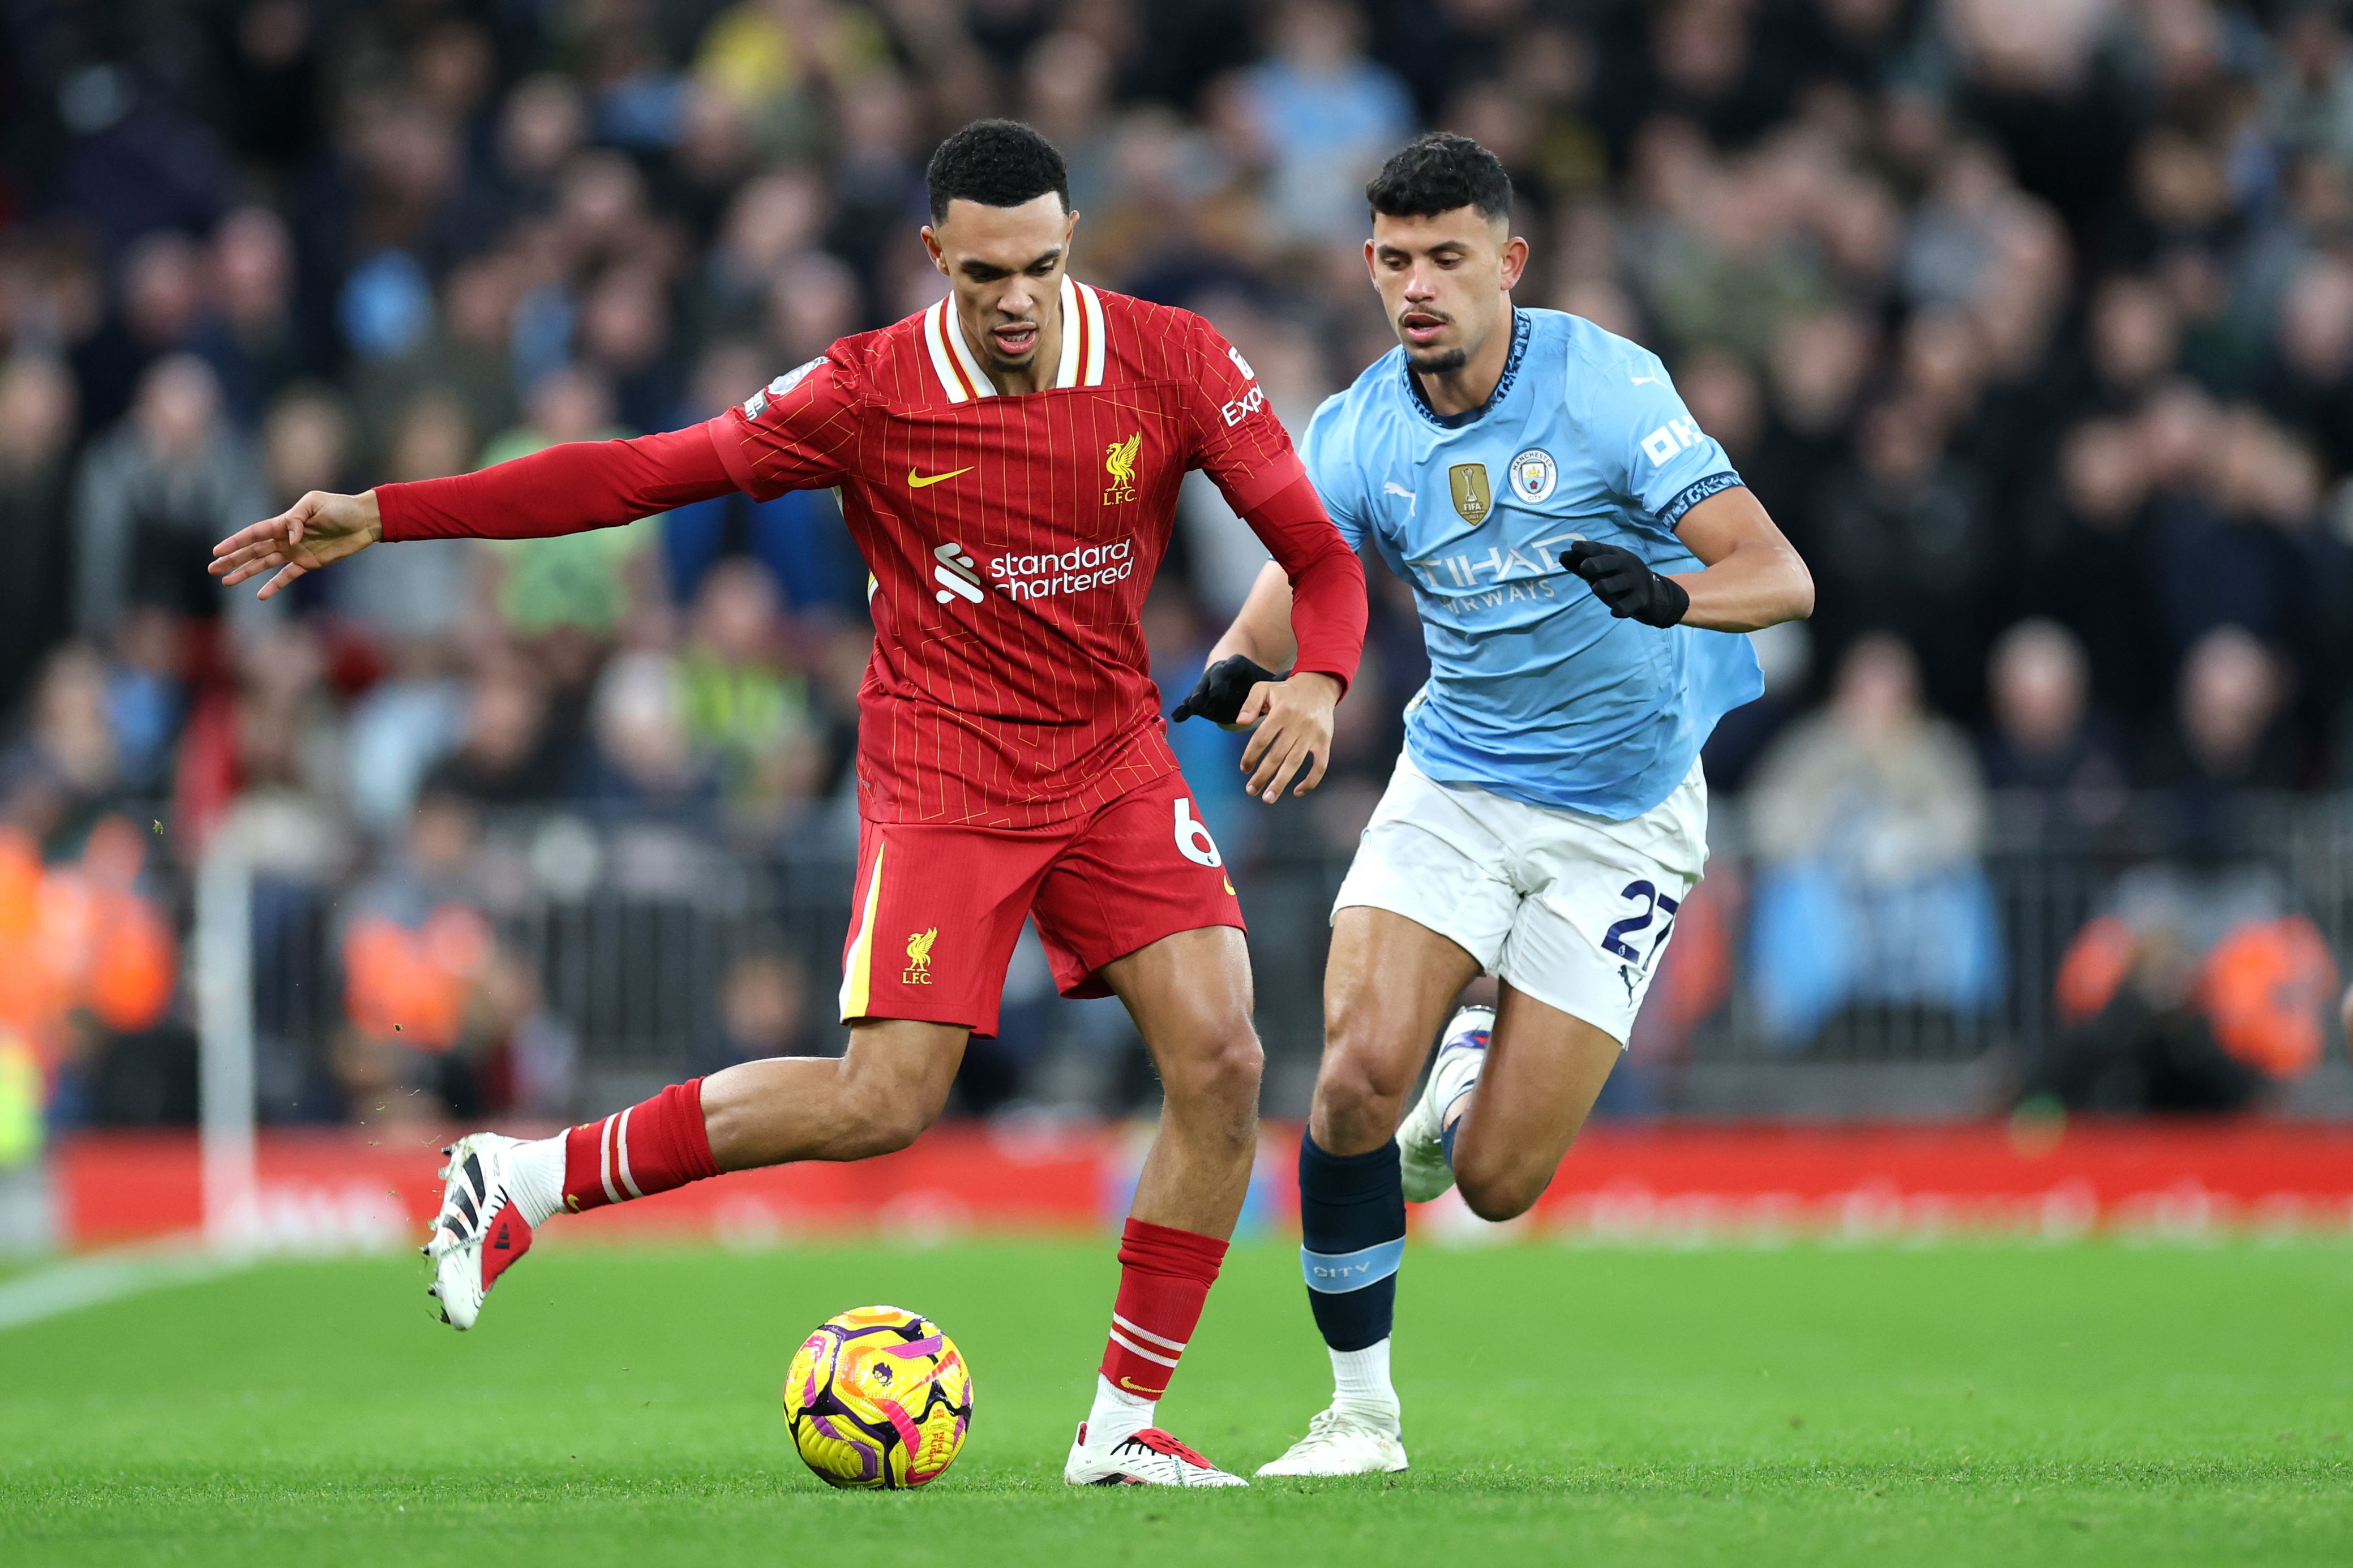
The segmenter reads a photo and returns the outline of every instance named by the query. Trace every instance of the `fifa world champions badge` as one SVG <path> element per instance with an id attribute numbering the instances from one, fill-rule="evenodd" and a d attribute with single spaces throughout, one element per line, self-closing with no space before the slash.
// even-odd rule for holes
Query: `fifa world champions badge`
<path id="1" fill-rule="evenodd" d="M 1475 462 L 1451 466 L 1449 470 L 1450 490 L 1455 509 L 1465 521 L 1474 524 L 1482 522 L 1492 510 L 1493 500 L 1487 472 L 1483 464 Z"/>

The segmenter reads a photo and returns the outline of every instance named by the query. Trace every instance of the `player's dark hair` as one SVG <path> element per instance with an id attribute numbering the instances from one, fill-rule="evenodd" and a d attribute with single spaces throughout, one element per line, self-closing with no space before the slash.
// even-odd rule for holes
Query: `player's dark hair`
<path id="1" fill-rule="evenodd" d="M 1021 122 L 1002 119 L 984 119 L 971 122 L 944 141 L 934 152 L 925 170 L 932 221 L 943 221 L 952 200 L 964 199 L 994 207 L 1015 207 L 1049 193 L 1058 195 L 1066 212 L 1070 206 L 1069 176 L 1063 156 L 1036 130 Z"/>
<path id="2" fill-rule="evenodd" d="M 1488 220 L 1510 217 L 1513 195 L 1511 181 L 1500 159 L 1472 139 L 1451 132 L 1432 132 L 1421 136 L 1390 157 L 1366 187 L 1366 198 L 1374 214 L 1397 217 L 1431 217 L 1469 205 Z"/>

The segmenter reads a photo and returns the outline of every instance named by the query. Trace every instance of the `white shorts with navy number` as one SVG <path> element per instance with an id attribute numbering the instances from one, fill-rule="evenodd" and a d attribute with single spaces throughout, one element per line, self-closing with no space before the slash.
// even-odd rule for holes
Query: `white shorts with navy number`
<path id="1" fill-rule="evenodd" d="M 1707 852 L 1705 782 L 1697 761 L 1666 800 L 1641 816 L 1619 823 L 1571 810 L 1529 805 L 1474 786 L 1437 783 L 1402 755 L 1335 900 L 1335 910 L 1361 906 L 1392 910 L 1458 943 L 1490 973 L 1520 992 L 1595 1026 L 1623 1046 L 1671 935 L 1678 910 L 1702 874 Z"/>

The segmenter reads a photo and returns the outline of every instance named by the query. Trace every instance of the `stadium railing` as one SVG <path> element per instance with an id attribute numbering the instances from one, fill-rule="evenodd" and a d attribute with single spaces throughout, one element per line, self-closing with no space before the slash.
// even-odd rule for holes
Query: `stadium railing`
<path id="1" fill-rule="evenodd" d="M 1774 904 L 1791 868 L 1759 865 L 1740 842 L 1737 813 L 1720 810 L 1708 879 L 1683 916 L 1609 1105 L 1622 1110 L 1716 1116 L 1969 1116 L 1999 1107 L 2026 1061 L 2057 1037 L 2056 982 L 2071 945 L 2101 913 L 2177 925 L 2191 945 L 2211 944 L 2232 919 L 2302 917 L 2337 954 L 2353 931 L 2353 798 L 2244 797 L 2201 815 L 2168 796 L 2114 801 L 2094 819 L 2048 800 L 2000 800 L 1983 857 L 1957 868 L 1968 891 L 1907 903 L 1833 868 L 1818 880 L 1849 900 L 1846 956 L 1792 992 L 1787 971 L 1817 965 L 1832 938 L 1805 922 L 1822 895 Z M 548 1009 L 578 1040 L 578 1110 L 590 1110 L 723 1058 L 722 999 L 731 964 L 752 951 L 784 953 L 801 976 L 802 1049 L 837 1049 L 832 1004 L 852 879 L 852 828 L 830 817 L 755 846 L 665 824 L 550 812 L 492 819 L 462 881 L 424 895 L 467 901 L 539 983 Z M 303 1120 L 302 1086 L 319 1083 L 347 1016 L 343 944 L 372 900 L 417 907 L 396 868 L 322 882 L 253 870 L 246 914 L 255 1082 L 265 1119 Z M 1319 1044 L 1328 910 L 1347 856 L 1303 836 L 1279 840 L 1235 873 L 1249 909 L 1271 1114 L 1303 1112 Z M 1114 1014 L 1054 1002 L 1017 960 L 1004 1042 L 1029 1098 L 1091 1099 L 1110 1111 L 1149 1095 L 1149 1076 L 1101 1061 L 1135 1048 Z M 205 1016 L 235 1017 L 219 984 L 224 898 L 216 885 L 193 939 L 214 981 Z M 2310 1110 L 2353 1109 L 2353 1079 L 2333 1038 L 2327 1060 L 2300 1091 Z M 1947 949 L 1983 948 L 1957 973 Z"/>

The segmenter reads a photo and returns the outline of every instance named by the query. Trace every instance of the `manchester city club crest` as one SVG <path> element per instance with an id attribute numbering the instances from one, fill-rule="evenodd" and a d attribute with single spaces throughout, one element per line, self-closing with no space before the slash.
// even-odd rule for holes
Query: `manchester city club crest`
<path id="1" fill-rule="evenodd" d="M 1454 507 L 1465 521 L 1474 524 L 1483 521 L 1492 510 L 1492 495 L 1485 468 L 1481 462 L 1452 465 L 1449 470 L 1450 488 Z"/>
<path id="2" fill-rule="evenodd" d="M 1520 452 L 1512 459 L 1509 474 L 1511 487 L 1515 496 L 1525 503 L 1538 504 L 1548 499 L 1557 483 L 1557 466 L 1551 455 L 1543 449 L 1532 447 Z"/>

